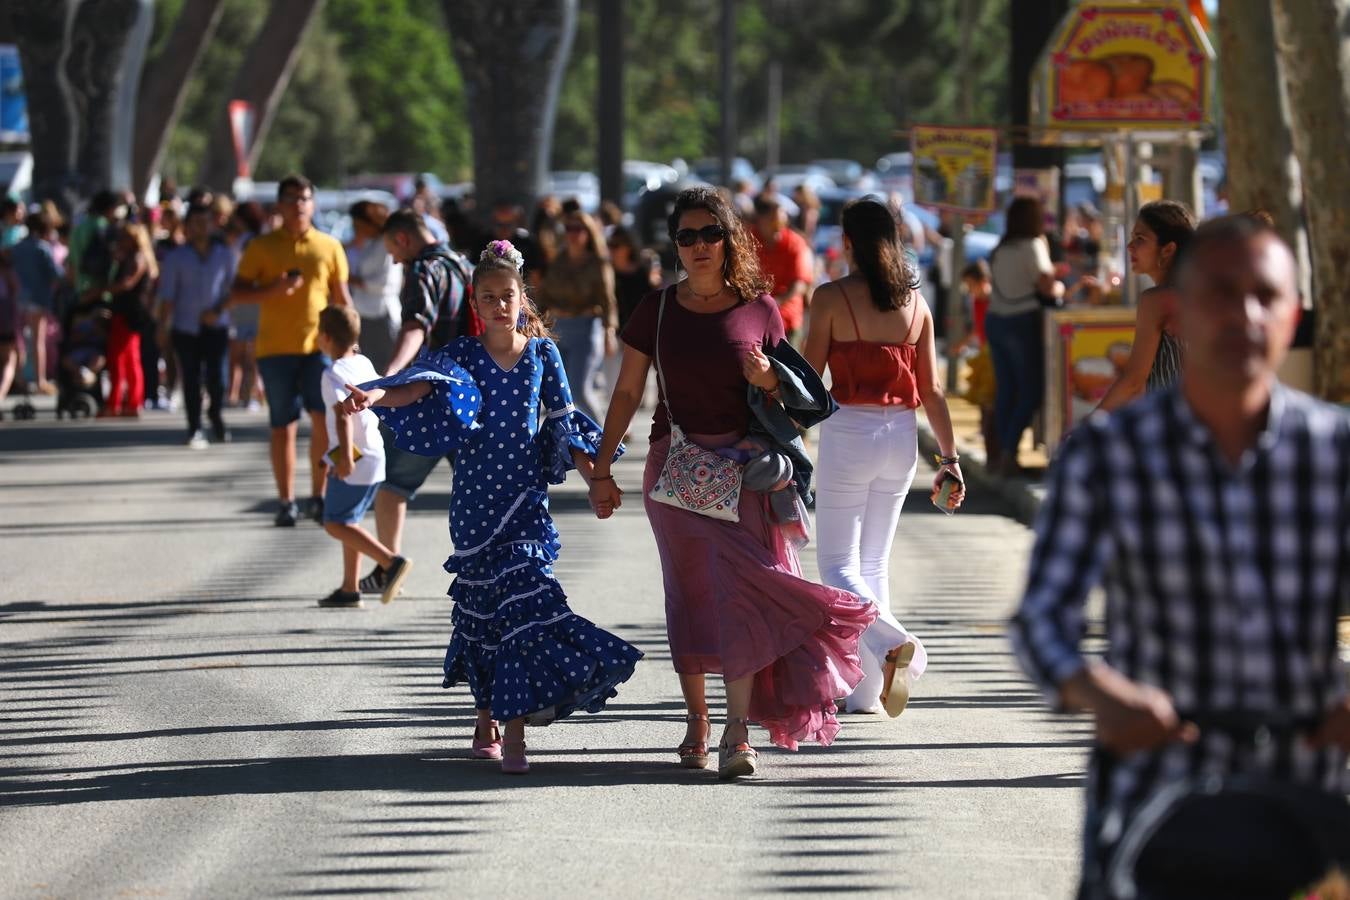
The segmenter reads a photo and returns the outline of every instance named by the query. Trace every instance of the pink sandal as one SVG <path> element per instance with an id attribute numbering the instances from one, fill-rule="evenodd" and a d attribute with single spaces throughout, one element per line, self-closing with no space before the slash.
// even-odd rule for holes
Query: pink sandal
<path id="1" fill-rule="evenodd" d="M 524 739 L 517 741 L 505 740 L 502 744 L 501 767 L 504 774 L 527 774 L 529 770 L 529 764 L 525 754 L 526 745 Z"/>
<path id="2" fill-rule="evenodd" d="M 480 739 L 478 726 L 476 724 L 472 744 L 473 757 L 477 759 L 499 760 L 503 758 L 502 745 L 501 733 L 496 725 L 491 726 L 488 739 Z"/>

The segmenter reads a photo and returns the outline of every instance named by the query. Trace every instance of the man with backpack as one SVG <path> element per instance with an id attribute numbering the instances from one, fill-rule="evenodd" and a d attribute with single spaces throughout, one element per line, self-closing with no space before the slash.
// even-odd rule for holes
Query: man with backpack
<path id="1" fill-rule="evenodd" d="M 481 333 L 482 327 L 468 302 L 471 291 L 471 267 L 465 258 L 434 237 L 417 211 L 405 207 L 390 215 L 382 232 L 388 252 L 404 266 L 403 286 L 400 294 L 401 324 L 391 361 L 384 375 L 392 375 L 406 367 L 424 350 L 438 350 L 457 337 Z M 400 552 L 407 505 L 435 469 L 440 458 L 411 453 L 396 446 L 388 429 L 381 425 L 386 455 L 386 477 L 375 499 L 377 538 L 397 556 Z M 382 593 L 387 578 L 385 571 L 377 566 L 359 585 L 362 593 Z M 453 466 L 453 456 L 447 455 L 444 459 Z"/>

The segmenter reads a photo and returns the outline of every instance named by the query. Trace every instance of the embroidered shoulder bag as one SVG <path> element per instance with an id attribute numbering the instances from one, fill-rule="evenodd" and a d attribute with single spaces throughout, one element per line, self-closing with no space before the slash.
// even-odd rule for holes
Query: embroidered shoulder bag
<path id="1" fill-rule="evenodd" d="M 741 490 L 742 466 L 734 461 L 723 457 L 688 440 L 675 420 L 660 358 L 660 328 L 670 290 L 662 294 L 658 315 L 655 355 L 659 386 L 670 424 L 671 438 L 667 457 L 656 483 L 649 495 L 654 501 L 677 507 L 711 518 L 739 522 L 738 506 Z"/>

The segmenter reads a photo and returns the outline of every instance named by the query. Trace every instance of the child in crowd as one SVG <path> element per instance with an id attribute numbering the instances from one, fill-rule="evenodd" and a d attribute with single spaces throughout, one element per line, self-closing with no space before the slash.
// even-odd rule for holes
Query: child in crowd
<path id="1" fill-rule="evenodd" d="M 985 447 L 986 459 L 991 460 L 998 458 L 1000 450 L 994 425 L 994 409 L 995 387 L 993 366 L 985 334 L 985 322 L 992 292 L 992 278 L 988 264 L 983 260 L 978 260 L 966 266 L 962 273 L 962 282 L 966 293 L 970 300 L 970 326 L 964 345 L 977 351 L 969 360 L 970 371 L 965 399 L 979 408 L 981 433 Z"/>
<path id="2" fill-rule="evenodd" d="M 348 397 L 347 385 L 371 381 L 379 376 L 370 361 L 355 349 L 360 332 L 360 317 L 352 307 L 328 306 L 319 315 L 317 347 L 333 360 L 320 381 L 326 409 L 329 468 L 323 514 L 325 530 L 343 545 L 343 585 L 318 602 L 320 607 L 361 607 L 363 602 L 357 586 L 361 554 L 369 556 L 389 574 L 380 601 L 386 604 L 396 596 L 411 567 L 411 561 L 393 554 L 360 524 L 385 476 L 385 454 L 376 416 L 368 411 L 353 412 L 342 403 Z"/>
<path id="3" fill-rule="evenodd" d="M 642 652 L 572 611 L 552 569 L 561 545 L 548 509 L 547 485 L 561 483 L 573 467 L 588 481 L 602 436 L 596 423 L 575 408 L 560 354 L 528 297 L 522 273 L 523 257 L 507 240 L 489 244 L 473 274 L 472 302 L 486 329 L 480 337 L 461 337 L 433 353 L 425 354 L 399 374 L 353 389 L 344 407 L 350 414 L 375 406 L 400 447 L 429 456 L 456 452 L 455 481 L 450 508 L 450 529 L 454 550 L 444 567 L 456 576 L 451 588 L 453 629 L 444 665 L 444 687 L 467 682 L 478 713 L 472 748 L 474 757 L 500 760 L 504 773 L 527 773 L 524 724 L 547 724 L 578 709 L 598 713 L 633 672 Z M 496 726 L 505 721 L 505 741 Z"/>

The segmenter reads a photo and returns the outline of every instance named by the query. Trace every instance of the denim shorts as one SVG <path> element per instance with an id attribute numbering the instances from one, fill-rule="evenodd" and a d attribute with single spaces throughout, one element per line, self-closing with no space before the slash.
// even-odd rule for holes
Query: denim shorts
<path id="1" fill-rule="evenodd" d="M 269 411 L 269 421 L 272 428 L 282 428 L 298 420 L 302 409 L 314 413 L 322 413 L 325 409 L 321 388 L 322 374 L 329 364 L 327 357 L 320 352 L 306 355 L 296 354 L 275 355 L 259 358 L 257 362 Z"/>
<path id="2" fill-rule="evenodd" d="M 392 437 L 383 423 L 379 428 L 384 441 L 386 460 L 386 479 L 381 485 L 381 489 L 411 501 L 443 457 L 453 466 L 453 456 L 425 456 L 401 449 L 394 445 Z"/>
<path id="3" fill-rule="evenodd" d="M 330 472 L 327 478 L 324 500 L 323 521 L 345 524 L 358 524 L 370 508 L 380 484 L 362 485 L 349 484 Z"/>

